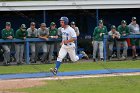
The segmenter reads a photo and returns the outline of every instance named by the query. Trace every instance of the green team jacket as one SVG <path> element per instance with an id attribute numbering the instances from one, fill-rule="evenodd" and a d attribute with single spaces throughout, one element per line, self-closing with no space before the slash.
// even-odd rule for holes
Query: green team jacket
<path id="1" fill-rule="evenodd" d="M 16 32 L 16 39 L 24 39 L 24 37 L 27 37 L 28 33 L 27 31 L 21 31 L 19 28 Z M 24 44 L 24 42 L 18 42 L 15 44 Z"/>
<path id="2" fill-rule="evenodd" d="M 57 28 L 53 29 L 50 29 L 49 27 L 49 36 L 54 36 L 58 35 L 58 29 Z"/>
<path id="3" fill-rule="evenodd" d="M 107 34 L 107 28 L 108 27 L 104 26 L 101 28 L 100 29 L 97 25 L 97 27 L 95 27 L 93 34 L 93 39 L 96 41 L 103 41 L 103 38 L 104 34 Z M 103 33 L 103 35 L 101 37 L 100 34 Z"/>
<path id="4" fill-rule="evenodd" d="M 50 29 L 49 27 L 49 36 L 57 36 L 58 34 L 58 29 L 57 28 L 53 29 Z M 49 44 L 54 44 L 54 42 L 46 42 Z"/>
<path id="5" fill-rule="evenodd" d="M 5 29 L 2 30 L 2 39 L 7 39 L 8 36 L 12 36 L 14 39 L 14 30 L 12 28 L 8 31 Z"/>
<path id="6" fill-rule="evenodd" d="M 123 28 L 120 24 L 117 29 L 121 36 L 122 38 L 123 36 L 121 35 L 126 34 L 126 36 L 130 34 L 130 30 L 128 26 L 124 27 Z M 117 39 L 120 41 L 125 41 L 125 39 Z"/>
<path id="7" fill-rule="evenodd" d="M 19 39 L 24 39 L 24 37 L 27 37 L 28 32 L 26 31 L 21 31 L 19 28 L 16 32 L 16 38 Z"/>

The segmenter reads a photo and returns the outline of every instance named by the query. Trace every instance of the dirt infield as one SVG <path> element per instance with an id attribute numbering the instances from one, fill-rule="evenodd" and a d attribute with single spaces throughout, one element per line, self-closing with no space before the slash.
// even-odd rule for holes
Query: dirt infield
<path id="1" fill-rule="evenodd" d="M 44 80 L 58 80 L 62 79 L 60 80 L 66 79 L 70 79 L 85 78 L 93 78 L 106 77 L 125 76 L 140 75 L 140 72 L 135 72 L 137 73 L 121 73 L 107 74 L 91 75 L 87 75 L 71 76 L 63 76 L 55 77 L 39 78 L 34 78 L 24 79 L 20 79 L 4 80 L 0 80 L 0 93 L 26 93 L 24 92 L 9 92 L 6 90 L 12 89 L 27 88 L 37 86 L 41 86 L 47 83 L 44 82 Z"/>

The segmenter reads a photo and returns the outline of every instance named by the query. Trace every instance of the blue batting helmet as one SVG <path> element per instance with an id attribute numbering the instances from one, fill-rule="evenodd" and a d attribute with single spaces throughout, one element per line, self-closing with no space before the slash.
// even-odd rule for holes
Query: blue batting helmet
<path id="1" fill-rule="evenodd" d="M 69 21 L 70 20 L 66 17 L 62 17 L 61 16 L 60 21 L 64 21 L 64 24 L 67 25 L 68 25 Z"/>

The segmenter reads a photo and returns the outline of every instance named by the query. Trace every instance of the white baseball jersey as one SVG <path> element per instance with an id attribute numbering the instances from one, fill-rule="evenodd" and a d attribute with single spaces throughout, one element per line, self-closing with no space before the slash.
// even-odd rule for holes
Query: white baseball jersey
<path id="1" fill-rule="evenodd" d="M 72 38 L 77 38 L 76 34 L 73 28 L 69 26 L 65 29 L 63 28 L 61 29 L 62 35 L 62 40 L 70 40 Z"/>
<path id="2" fill-rule="evenodd" d="M 62 61 L 62 59 L 67 55 L 65 54 L 69 53 L 69 55 L 72 61 L 76 61 L 80 59 L 79 58 L 76 54 L 75 51 L 75 44 L 73 42 L 69 42 L 69 43 L 64 45 L 64 43 L 62 46 L 59 52 L 59 57 L 58 55 L 57 61 L 63 62 Z M 65 29 L 63 28 L 61 29 L 62 35 L 62 41 L 65 40 L 70 40 L 72 38 L 77 38 L 76 34 L 73 28 L 69 26 Z"/>

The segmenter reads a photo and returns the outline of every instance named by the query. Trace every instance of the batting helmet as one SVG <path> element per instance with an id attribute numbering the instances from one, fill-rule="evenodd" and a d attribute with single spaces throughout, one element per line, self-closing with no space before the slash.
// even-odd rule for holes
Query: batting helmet
<path id="1" fill-rule="evenodd" d="M 62 17 L 61 16 L 60 21 L 64 21 L 64 24 L 67 25 L 68 25 L 69 21 L 70 20 L 66 17 Z"/>

